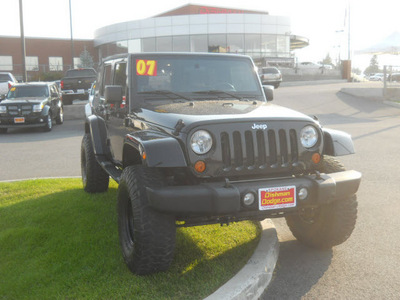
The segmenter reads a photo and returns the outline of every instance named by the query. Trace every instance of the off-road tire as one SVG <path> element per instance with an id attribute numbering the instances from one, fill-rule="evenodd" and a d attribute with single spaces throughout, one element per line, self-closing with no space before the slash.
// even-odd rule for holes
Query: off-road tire
<path id="1" fill-rule="evenodd" d="M 57 125 L 63 124 L 64 118 L 64 114 L 62 105 L 59 110 L 55 120 Z"/>
<path id="2" fill-rule="evenodd" d="M 43 129 L 46 132 L 48 132 L 52 130 L 53 125 L 52 123 L 52 119 L 51 112 L 49 111 L 46 117 L 45 123 L 46 122 Z"/>
<path id="3" fill-rule="evenodd" d="M 165 180 L 163 175 L 155 168 L 149 168 L 140 165 L 136 166 L 129 166 L 125 168 L 122 174 L 118 190 L 118 227 L 121 250 L 126 264 L 133 274 L 144 275 L 167 270 L 172 262 L 174 253 L 176 234 L 175 217 L 171 215 L 163 214 L 154 210 L 149 206 L 147 198 L 146 187 L 155 187 L 165 185 Z"/>
<path id="4" fill-rule="evenodd" d="M 109 181 L 109 176 L 98 163 L 95 157 L 91 138 L 89 134 L 84 134 L 81 145 L 81 170 L 83 186 L 85 191 L 89 193 L 99 193 L 108 191 Z"/>
<path id="5" fill-rule="evenodd" d="M 313 209 L 307 208 L 308 211 L 299 212 L 299 214 L 286 216 L 286 222 L 293 235 L 302 243 L 313 248 L 323 249 L 327 249 L 345 242 L 351 235 L 355 227 L 357 216 L 357 199 L 355 194 L 347 198 L 340 199 L 325 205 Z M 343 171 L 345 170 L 344 166 L 338 161 L 331 157 L 324 157 L 319 170 L 322 173 L 331 173 Z"/>

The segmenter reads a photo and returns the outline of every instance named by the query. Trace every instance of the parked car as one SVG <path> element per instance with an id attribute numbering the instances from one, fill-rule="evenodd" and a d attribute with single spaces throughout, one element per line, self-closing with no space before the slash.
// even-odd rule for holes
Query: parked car
<path id="1" fill-rule="evenodd" d="M 63 95 L 63 103 L 66 105 L 71 105 L 75 99 L 83 100 L 87 100 L 89 96 L 89 90 L 92 84 L 96 79 L 97 75 L 96 71 L 92 68 L 88 68 L 84 69 L 72 69 L 67 71 L 65 77 L 61 79 L 60 83 Z"/>
<path id="2" fill-rule="evenodd" d="M 13 84 L 17 83 L 17 81 L 13 74 L 8 72 L 0 72 L 0 101 L 4 99 L 8 91 Z"/>
<path id="3" fill-rule="evenodd" d="M 117 201 L 119 242 L 123 258 L 131 271 L 141 275 L 167 270 L 173 259 L 176 240 L 176 228 L 217 223 L 224 224 L 246 220 L 258 221 L 273 217 L 285 217 L 290 230 L 298 240 L 309 246 L 326 249 L 342 243 L 352 234 L 357 216 L 356 194 L 361 180 L 361 173 L 346 169 L 334 156 L 348 155 L 355 152 L 350 134 L 324 127 L 315 119 L 284 107 L 270 103 L 273 99 L 273 87 L 266 85 L 262 86 L 251 57 L 241 55 L 186 53 L 140 53 L 115 55 L 104 59 L 99 69 L 99 80 L 96 84 L 93 103 L 94 109 L 85 109 L 86 117 L 81 147 L 81 164 L 83 189 L 91 194 L 108 191 L 110 176 L 119 184 Z"/>
<path id="4" fill-rule="evenodd" d="M 262 69 L 261 67 L 260 73 L 259 75 L 263 85 L 272 85 L 275 87 L 273 88 L 278 88 L 280 84 L 282 81 L 282 75 L 280 71 L 275 67 L 263 67 Z"/>
<path id="5" fill-rule="evenodd" d="M 44 131 L 51 131 L 52 129 L 53 120 L 55 120 L 57 124 L 63 124 L 63 113 L 62 96 L 57 84 L 53 82 L 49 83 L 45 82 L 39 82 L 35 83 L 18 83 L 13 85 L 10 89 L 5 99 L 0 104 L 0 133 L 6 133 L 9 128 L 34 127 L 42 127 Z"/>
<path id="6" fill-rule="evenodd" d="M 383 73 L 378 73 L 371 75 L 369 78 L 370 81 L 383 81 L 384 75 Z"/>
<path id="7" fill-rule="evenodd" d="M 391 73 L 393 74 L 389 74 L 387 77 L 387 80 L 391 82 L 400 82 L 400 73 Z"/>

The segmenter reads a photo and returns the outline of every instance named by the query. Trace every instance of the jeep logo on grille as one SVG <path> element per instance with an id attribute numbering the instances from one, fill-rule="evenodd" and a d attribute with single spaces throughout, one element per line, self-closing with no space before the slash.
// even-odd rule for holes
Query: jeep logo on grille
<path id="1" fill-rule="evenodd" d="M 255 122 L 251 128 L 255 130 L 262 129 L 262 130 L 266 130 L 268 128 L 267 124 L 257 124 Z"/>

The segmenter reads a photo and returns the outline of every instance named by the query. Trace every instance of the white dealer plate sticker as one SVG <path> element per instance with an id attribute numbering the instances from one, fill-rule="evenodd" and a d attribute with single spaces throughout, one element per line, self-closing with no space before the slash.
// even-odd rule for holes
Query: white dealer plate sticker
<path id="1" fill-rule="evenodd" d="M 265 210 L 280 209 L 285 208 L 296 207 L 296 186 L 283 186 L 285 187 L 280 187 L 262 188 L 258 190 L 259 198 L 259 210 Z"/>

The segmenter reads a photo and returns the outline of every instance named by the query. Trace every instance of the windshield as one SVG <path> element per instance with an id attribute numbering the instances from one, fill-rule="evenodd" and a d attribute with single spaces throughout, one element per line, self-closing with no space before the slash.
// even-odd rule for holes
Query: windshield
<path id="1" fill-rule="evenodd" d="M 160 98 L 164 96 L 180 98 L 188 97 L 194 100 L 204 99 L 206 97 L 215 99 L 228 98 L 256 97 L 261 99 L 262 95 L 256 72 L 250 59 L 234 56 L 230 57 L 226 56 L 180 56 L 176 55 L 166 56 L 156 56 L 152 57 L 149 55 L 136 59 L 133 65 L 136 69 L 134 72 L 134 81 L 135 91 L 146 99 L 151 98 Z"/>
<path id="2" fill-rule="evenodd" d="M 38 98 L 47 97 L 49 96 L 49 92 L 47 86 L 13 86 L 8 93 L 7 98 L 9 99 L 13 99 L 29 97 L 33 97 Z"/>

